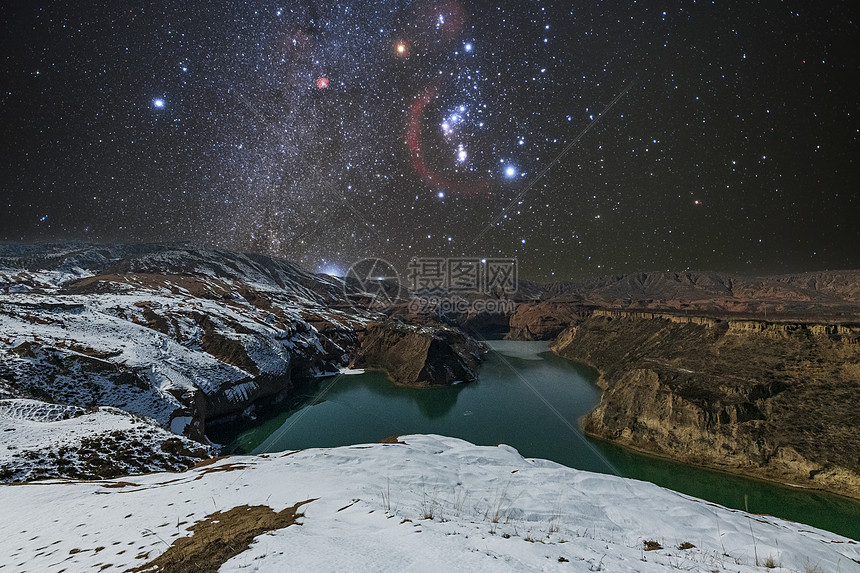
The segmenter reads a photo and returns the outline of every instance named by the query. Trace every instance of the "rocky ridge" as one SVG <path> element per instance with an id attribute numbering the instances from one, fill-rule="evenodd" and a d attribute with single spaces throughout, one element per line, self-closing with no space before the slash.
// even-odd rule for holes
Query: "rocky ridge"
<path id="1" fill-rule="evenodd" d="M 553 339 L 565 328 L 576 325 L 596 310 L 638 311 L 729 319 L 741 319 L 818 324 L 836 324 L 860 322 L 860 271 L 846 270 L 758 277 L 742 276 L 711 272 L 654 272 L 607 276 L 584 281 L 545 284 L 536 289 L 529 284 L 529 292 L 537 290 L 539 294 L 519 304 L 509 320 L 508 339 Z"/>

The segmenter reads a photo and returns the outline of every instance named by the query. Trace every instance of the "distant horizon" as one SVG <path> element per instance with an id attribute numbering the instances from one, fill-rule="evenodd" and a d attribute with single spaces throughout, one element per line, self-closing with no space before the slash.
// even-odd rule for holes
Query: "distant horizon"
<path id="1" fill-rule="evenodd" d="M 190 240 L 172 241 L 104 241 L 73 239 L 45 239 L 38 240 L 0 239 L 0 248 L 6 245 L 33 246 L 87 246 L 100 247 L 143 246 L 147 245 L 160 246 L 184 246 L 208 249 L 218 249 L 239 254 L 254 254 L 282 260 L 295 264 L 314 274 L 324 274 L 343 279 L 349 268 L 349 264 L 337 274 L 321 269 L 313 269 L 289 256 L 249 250 L 239 250 L 207 242 Z M 711 274 L 756 278 L 787 276 L 832 272 L 851 272 L 860 271 L 860 265 L 856 267 L 834 268 L 823 268 L 804 270 L 768 272 L 757 272 L 753 270 L 742 270 L 736 271 L 705 269 L 642 269 L 613 272 L 608 270 L 601 273 L 575 276 L 567 279 L 557 278 L 542 280 L 520 274 L 518 279 L 538 284 L 550 284 L 585 281 L 616 276 L 625 276 L 643 273 L 648 274 L 675 274 L 682 275 L 686 273 Z M 386 259 L 371 256 L 366 258 L 375 258 Z"/>

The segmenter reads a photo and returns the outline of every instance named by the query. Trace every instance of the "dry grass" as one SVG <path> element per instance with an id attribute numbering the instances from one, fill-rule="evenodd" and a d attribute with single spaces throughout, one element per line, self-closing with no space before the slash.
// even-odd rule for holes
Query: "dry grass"
<path id="1" fill-rule="evenodd" d="M 131 571 L 136 572 L 147 572 L 154 571 L 172 573 L 189 573 L 201 571 L 217 571 L 223 563 L 246 550 L 257 536 L 267 532 L 287 527 L 296 523 L 298 518 L 303 516 L 299 511 L 300 506 L 315 500 L 312 499 L 300 502 L 279 512 L 275 512 L 269 506 L 237 506 L 225 512 L 214 512 L 189 529 L 194 535 L 177 539 L 165 552 L 155 559 Z"/>
<path id="2" fill-rule="evenodd" d="M 645 551 L 651 551 L 663 549 L 659 542 L 651 540 L 647 540 L 643 542 Z"/>

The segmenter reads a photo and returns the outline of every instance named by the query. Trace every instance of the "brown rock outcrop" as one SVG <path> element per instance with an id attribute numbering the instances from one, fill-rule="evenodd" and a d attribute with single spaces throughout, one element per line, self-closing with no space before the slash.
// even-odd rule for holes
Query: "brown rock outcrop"
<path id="1" fill-rule="evenodd" d="M 477 378 L 477 367 L 485 350 L 483 345 L 464 335 L 461 331 L 451 328 L 408 325 L 396 320 L 370 323 L 365 333 L 360 336 L 360 345 L 352 366 L 359 368 L 376 368 L 384 370 L 394 382 L 401 385 L 420 386 L 448 385 L 457 382 L 471 382 Z"/>
<path id="2" fill-rule="evenodd" d="M 563 357 L 589 364 L 601 372 L 599 384 L 605 389 L 599 406 L 583 421 L 586 432 L 633 448 L 690 463 L 833 492 L 860 498 L 860 327 L 845 325 L 819 325 L 754 321 L 727 321 L 710 318 L 598 311 L 579 325 L 562 332 L 552 349 Z"/>
<path id="3" fill-rule="evenodd" d="M 515 313 L 510 317 L 509 330 L 505 338 L 509 340 L 552 340 L 568 327 L 577 325 L 588 316 L 590 310 L 577 301 L 573 300 L 565 300 L 566 296 L 559 299 L 552 299 L 547 301 L 525 302 L 518 304 Z"/>

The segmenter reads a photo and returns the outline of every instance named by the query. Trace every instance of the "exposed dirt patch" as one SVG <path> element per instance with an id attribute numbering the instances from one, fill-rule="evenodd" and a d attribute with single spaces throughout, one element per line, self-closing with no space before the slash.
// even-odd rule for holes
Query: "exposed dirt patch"
<path id="1" fill-rule="evenodd" d="M 130 571 L 135 572 L 146 572 L 155 571 L 171 573 L 189 573 L 203 571 L 216 571 L 229 559 L 247 550 L 256 537 L 267 532 L 285 528 L 297 523 L 297 519 L 304 516 L 299 511 L 300 507 L 315 500 L 310 499 L 298 503 L 279 512 L 275 512 L 269 506 L 237 506 L 225 512 L 214 512 L 190 528 L 193 535 L 177 539 L 166 552 L 149 562 Z"/>

